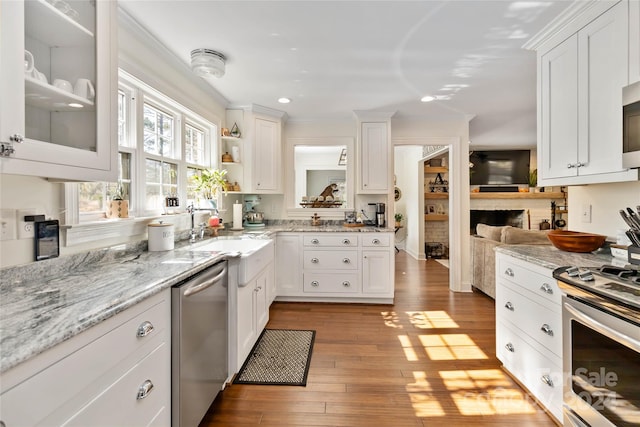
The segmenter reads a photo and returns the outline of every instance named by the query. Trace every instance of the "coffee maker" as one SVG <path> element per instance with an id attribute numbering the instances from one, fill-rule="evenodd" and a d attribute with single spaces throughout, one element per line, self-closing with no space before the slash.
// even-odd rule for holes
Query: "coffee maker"
<path id="1" fill-rule="evenodd" d="M 370 206 L 374 206 L 375 208 L 375 225 L 378 227 L 385 227 L 386 224 L 385 211 L 386 210 L 385 203 L 369 203 Z"/>

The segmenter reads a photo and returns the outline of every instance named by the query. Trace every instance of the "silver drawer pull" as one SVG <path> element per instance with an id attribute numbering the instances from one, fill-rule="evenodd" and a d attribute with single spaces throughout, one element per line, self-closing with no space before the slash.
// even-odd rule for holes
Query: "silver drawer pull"
<path id="1" fill-rule="evenodd" d="M 317 281 L 312 281 L 311 284 L 313 287 L 317 287 L 319 286 L 319 282 Z"/>
<path id="2" fill-rule="evenodd" d="M 511 268 L 507 268 L 504 273 L 506 273 L 504 274 L 510 277 L 514 277 L 515 274 L 514 273 L 512 269 Z"/>
<path id="3" fill-rule="evenodd" d="M 350 264 L 350 262 L 351 262 L 349 258 L 343 258 L 342 262 L 346 264 Z"/>
<path id="4" fill-rule="evenodd" d="M 315 238 L 311 240 L 311 243 L 314 244 L 319 244 L 319 240 Z"/>
<path id="5" fill-rule="evenodd" d="M 350 287 L 350 283 L 349 281 L 345 281 L 341 284 L 345 287 Z"/>
<path id="6" fill-rule="evenodd" d="M 514 311 L 514 307 L 512 303 L 510 302 L 508 302 L 503 306 L 507 309 L 511 311 Z"/>
<path id="7" fill-rule="evenodd" d="M 549 375 L 544 375 L 541 377 L 541 381 L 545 384 L 551 387 L 554 387 L 554 385 L 553 381 Z"/>
<path id="8" fill-rule="evenodd" d="M 153 389 L 154 386 L 151 380 L 146 380 L 139 388 L 137 394 L 137 400 L 140 400 L 146 398 Z"/>
<path id="9" fill-rule="evenodd" d="M 372 241 L 372 245 L 373 244 L 377 245 L 380 244 L 380 240 L 376 238 L 377 239 L 373 239 Z"/>
<path id="10" fill-rule="evenodd" d="M 319 263 L 319 259 L 314 257 L 314 258 L 311 259 L 312 264 L 313 263 L 317 263 L 315 264 Z"/>
<path id="11" fill-rule="evenodd" d="M 349 239 L 343 239 L 342 243 L 345 245 L 350 245 L 351 243 Z"/>
<path id="12" fill-rule="evenodd" d="M 553 330 L 552 330 L 548 324 L 543 324 L 540 329 L 541 331 L 550 336 L 554 336 Z"/>
<path id="13" fill-rule="evenodd" d="M 540 290 L 548 294 L 553 294 L 553 289 L 549 284 L 545 283 L 540 287 Z"/>
<path id="14" fill-rule="evenodd" d="M 516 352 L 515 351 L 514 347 L 512 343 L 507 343 L 505 346 L 505 347 L 508 351 L 514 353 L 512 352 Z"/>
<path id="15" fill-rule="evenodd" d="M 145 321 L 138 327 L 137 332 L 137 337 L 144 337 L 148 335 L 155 329 L 152 323 L 148 321 Z"/>

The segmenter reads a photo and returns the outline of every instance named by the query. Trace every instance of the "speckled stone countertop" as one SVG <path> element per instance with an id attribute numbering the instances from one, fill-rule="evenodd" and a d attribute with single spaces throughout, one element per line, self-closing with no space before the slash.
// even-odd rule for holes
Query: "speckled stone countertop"
<path id="1" fill-rule="evenodd" d="M 615 258 L 614 259 L 606 249 L 603 253 L 575 253 L 562 251 L 550 245 L 502 245 L 495 248 L 496 252 L 503 253 L 511 256 L 551 270 L 564 266 L 592 267 L 607 264 L 616 264 L 625 262 Z"/>
<path id="2" fill-rule="evenodd" d="M 174 251 L 148 252 L 146 241 L 133 244 L 116 246 L 0 270 L 0 374 L 5 371 L 95 325 L 155 294 L 184 280 L 224 258 L 226 254 L 215 252 L 188 251 L 189 241 L 183 240 L 176 243 Z M 308 221 L 277 221 L 262 227 L 248 227 L 241 231 L 221 231 L 219 236 L 233 238 L 248 233 L 254 236 L 273 237 L 278 232 L 393 232 L 393 229 L 372 227 L 345 228 L 341 222 L 326 221 L 320 226 L 311 226 Z"/>
<path id="3" fill-rule="evenodd" d="M 224 258 L 226 254 L 215 252 L 188 251 L 188 242 L 176 243 L 176 250 L 160 252 L 147 252 L 145 241 L 135 245 L 123 245 L 1 270 L 0 287 L 0 373 L 58 344 L 116 314 L 214 264 Z"/>

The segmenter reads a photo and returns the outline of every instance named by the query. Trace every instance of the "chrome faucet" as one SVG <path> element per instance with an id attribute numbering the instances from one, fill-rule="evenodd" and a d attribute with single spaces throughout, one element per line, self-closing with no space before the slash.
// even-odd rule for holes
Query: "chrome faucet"
<path id="1" fill-rule="evenodd" d="M 191 243 L 195 243 L 197 234 L 196 233 L 194 221 L 195 212 L 194 205 L 192 204 L 187 207 L 187 211 L 190 215 L 191 222 L 190 235 L 189 242 Z"/>

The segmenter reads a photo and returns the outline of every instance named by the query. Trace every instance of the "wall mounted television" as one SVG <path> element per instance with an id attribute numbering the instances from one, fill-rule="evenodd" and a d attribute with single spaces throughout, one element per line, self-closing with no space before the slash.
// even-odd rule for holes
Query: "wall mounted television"
<path id="1" fill-rule="evenodd" d="M 493 151 L 472 151 L 469 156 L 470 166 L 470 185 L 508 185 L 529 184 L 530 158 L 530 150 L 495 150 Z"/>

